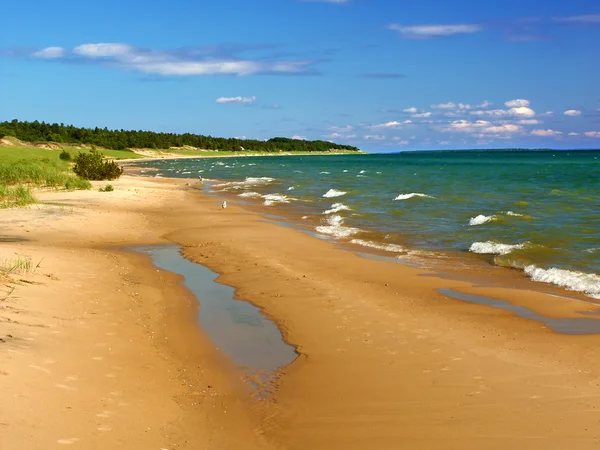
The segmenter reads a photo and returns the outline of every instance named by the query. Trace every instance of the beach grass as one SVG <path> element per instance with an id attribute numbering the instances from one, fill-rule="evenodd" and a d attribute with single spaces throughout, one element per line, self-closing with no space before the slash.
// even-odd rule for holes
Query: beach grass
<path id="1" fill-rule="evenodd" d="M 36 265 L 34 265 L 32 259 L 28 257 L 21 255 L 17 255 L 16 257 L 10 258 L 5 258 L 0 261 L 0 273 L 4 275 L 16 274 L 16 273 L 20 274 L 33 273 L 40 265 L 41 261 Z"/>
<path id="2" fill-rule="evenodd" d="M 43 149 L 32 147 L 0 147 L 0 206 L 4 208 L 19 206 L 25 206 L 36 202 L 32 192 L 32 188 L 48 188 L 72 190 L 81 189 L 90 189 L 93 185 L 88 181 L 78 177 L 72 172 L 70 162 L 59 159 L 60 151 Z"/>
<path id="3" fill-rule="evenodd" d="M 4 184 L 0 184 L 0 208 L 4 208 L 17 206 L 20 207 L 35 203 L 36 200 L 29 187 L 21 185 L 13 186 L 8 186 Z"/>

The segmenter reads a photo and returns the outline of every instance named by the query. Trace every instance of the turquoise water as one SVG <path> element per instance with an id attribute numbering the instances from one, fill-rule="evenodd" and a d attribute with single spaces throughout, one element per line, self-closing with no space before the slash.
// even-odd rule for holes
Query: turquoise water
<path id="1" fill-rule="evenodd" d="M 280 212 L 300 221 L 322 235 L 400 256 L 452 251 L 482 254 L 494 264 L 521 269 L 536 281 L 556 284 L 600 299 L 600 151 L 472 151 L 446 152 L 411 152 L 389 155 L 301 156 L 224 158 L 141 162 L 137 165 L 159 169 L 149 175 L 221 180 L 210 185 L 211 189 L 241 200 L 276 208 Z"/>

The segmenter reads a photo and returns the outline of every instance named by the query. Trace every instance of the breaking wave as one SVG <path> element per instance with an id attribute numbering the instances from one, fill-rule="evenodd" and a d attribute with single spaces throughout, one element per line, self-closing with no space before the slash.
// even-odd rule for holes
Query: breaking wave
<path id="1" fill-rule="evenodd" d="M 397 253 L 403 253 L 407 250 L 399 245 L 395 244 L 380 244 L 370 241 L 363 240 L 359 239 L 351 239 L 350 243 L 367 247 L 385 251 Z"/>
<path id="2" fill-rule="evenodd" d="M 486 242 L 475 242 L 470 246 L 469 251 L 474 253 L 483 254 L 505 255 L 516 249 L 523 249 L 526 243 L 516 244 L 517 245 L 504 244 L 491 241 Z"/>
<path id="3" fill-rule="evenodd" d="M 330 189 L 321 197 L 328 198 L 332 198 L 342 196 L 346 194 L 346 192 L 345 191 L 341 191 L 334 189 Z"/>
<path id="4" fill-rule="evenodd" d="M 434 198 L 434 197 L 421 193 L 410 193 L 406 194 L 400 194 L 393 200 L 405 200 L 410 199 L 415 197 L 430 198 Z"/>
<path id="5" fill-rule="evenodd" d="M 337 215 L 329 215 L 325 221 L 326 225 L 317 226 L 316 231 L 322 234 L 328 235 L 337 238 L 346 238 L 358 233 L 360 230 L 356 228 L 344 226 L 344 220 L 341 216 Z"/>
<path id="6" fill-rule="evenodd" d="M 488 222 L 492 221 L 496 218 L 492 214 L 492 216 L 479 215 L 470 219 L 469 224 L 471 226 L 481 225 Z"/>
<path id="7" fill-rule="evenodd" d="M 524 268 L 525 273 L 534 281 L 552 284 L 565 288 L 569 290 L 581 292 L 595 299 L 600 299 L 600 276 L 586 273 L 556 268 L 544 269 L 537 267 L 533 265 L 529 265 Z"/>
<path id="8" fill-rule="evenodd" d="M 350 208 L 342 203 L 334 203 L 331 207 L 331 208 L 327 210 L 322 214 L 330 214 L 335 213 L 346 210 L 350 210 Z"/>

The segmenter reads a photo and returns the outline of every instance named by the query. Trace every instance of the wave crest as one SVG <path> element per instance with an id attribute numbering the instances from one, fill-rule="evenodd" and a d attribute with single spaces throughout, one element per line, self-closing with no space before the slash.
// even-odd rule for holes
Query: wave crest
<path id="1" fill-rule="evenodd" d="M 524 268 L 525 273 L 534 281 L 557 285 L 565 288 L 569 290 L 581 292 L 595 299 L 600 299 L 600 276 L 597 275 L 557 268 L 543 269 L 530 264 Z"/>
<path id="2" fill-rule="evenodd" d="M 321 197 L 328 198 L 332 198 L 342 196 L 346 194 L 346 192 L 345 191 L 341 191 L 334 189 L 330 189 Z"/>
<path id="3" fill-rule="evenodd" d="M 405 194 L 400 194 L 393 200 L 405 200 L 410 199 L 415 197 L 428 198 L 436 198 L 426 194 L 420 193 L 409 193 Z"/>
<path id="4" fill-rule="evenodd" d="M 517 245 L 504 244 L 492 241 L 488 241 L 486 242 L 476 242 L 471 245 L 469 249 L 470 252 L 481 254 L 486 254 L 505 255 L 515 250 L 524 248 L 526 243 L 516 244 Z"/>

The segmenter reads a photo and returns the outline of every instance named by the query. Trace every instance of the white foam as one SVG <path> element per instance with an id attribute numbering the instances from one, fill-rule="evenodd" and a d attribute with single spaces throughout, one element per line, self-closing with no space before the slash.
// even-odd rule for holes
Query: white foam
<path id="1" fill-rule="evenodd" d="M 404 200 L 409 199 L 414 197 L 431 198 L 436 198 L 422 193 L 409 193 L 407 194 L 400 194 L 393 200 Z"/>
<path id="2" fill-rule="evenodd" d="M 353 244 L 355 244 L 380 250 L 398 253 L 402 253 L 406 251 L 403 247 L 395 244 L 379 244 L 371 241 L 367 241 L 359 239 L 352 239 L 350 242 Z"/>
<path id="3" fill-rule="evenodd" d="M 478 215 L 478 216 L 471 218 L 468 225 L 473 226 L 480 225 L 491 221 L 495 219 L 495 216 L 491 215 L 493 216 Z"/>
<path id="4" fill-rule="evenodd" d="M 259 193 L 250 191 L 248 192 L 246 192 L 239 194 L 239 197 L 248 198 L 259 198 L 263 196 Z"/>
<path id="5" fill-rule="evenodd" d="M 337 238 L 346 238 L 358 233 L 360 230 L 356 228 L 349 227 L 343 226 L 344 220 L 341 216 L 337 215 L 329 215 L 326 220 L 326 225 L 317 226 L 316 231 L 322 234 L 328 235 Z"/>
<path id="6" fill-rule="evenodd" d="M 504 244 L 491 241 L 485 242 L 476 242 L 471 245 L 469 251 L 474 253 L 483 254 L 488 254 L 505 255 L 516 249 L 522 249 L 525 245 L 525 243 L 517 244 L 516 245 Z"/>
<path id="7" fill-rule="evenodd" d="M 600 299 L 600 276 L 581 272 L 556 268 L 544 269 L 537 267 L 533 265 L 529 265 L 524 268 L 525 273 L 528 274 L 533 281 L 548 283 L 563 287 L 569 290 L 581 292 L 595 299 Z"/>
<path id="8" fill-rule="evenodd" d="M 363 170 L 362 170 L 358 173 L 363 174 L 367 171 Z"/>
<path id="9" fill-rule="evenodd" d="M 291 186 L 286 189 L 289 191 L 291 191 L 295 189 L 295 187 L 293 186 Z"/>
<path id="10" fill-rule="evenodd" d="M 328 198 L 332 198 L 342 196 L 346 194 L 346 192 L 337 190 L 335 189 L 330 189 L 321 197 Z"/>
<path id="11" fill-rule="evenodd" d="M 321 171 L 320 174 L 330 174 L 330 172 L 325 171 Z"/>
<path id="12" fill-rule="evenodd" d="M 331 208 L 327 210 L 322 214 L 330 214 L 339 212 L 345 210 L 350 210 L 350 208 L 342 203 L 334 203 L 331 207 Z"/>
<path id="13" fill-rule="evenodd" d="M 278 203 L 290 203 L 291 200 L 296 200 L 294 199 L 286 196 L 282 194 L 269 194 L 261 196 L 264 200 L 264 205 L 267 206 L 271 206 Z"/>
<path id="14" fill-rule="evenodd" d="M 508 211 L 507 210 L 506 215 L 511 216 L 519 217 L 523 217 L 525 215 L 518 213 L 516 213 L 512 211 Z"/>
<path id="15" fill-rule="evenodd" d="M 223 190 L 236 189 L 243 189 L 248 187 L 261 186 L 267 185 L 275 180 L 274 178 L 266 177 L 248 177 L 243 181 L 237 181 L 221 183 L 214 186 L 223 188 Z"/>
<path id="16" fill-rule="evenodd" d="M 587 253 L 593 253 L 598 252 L 600 251 L 600 247 L 595 247 L 593 248 L 589 248 L 585 250 L 583 250 Z"/>

